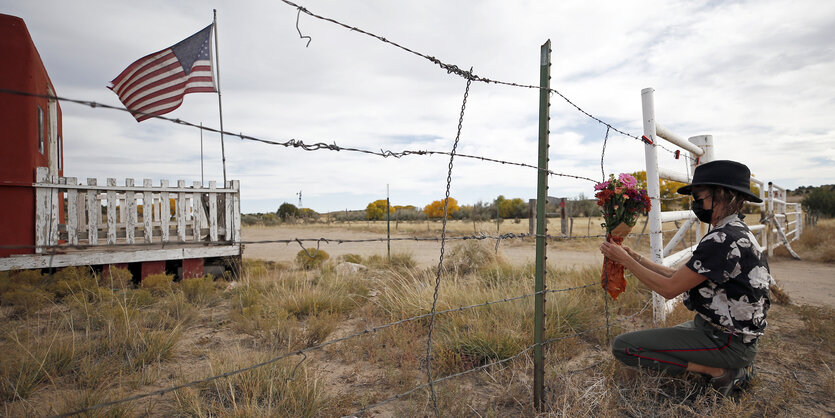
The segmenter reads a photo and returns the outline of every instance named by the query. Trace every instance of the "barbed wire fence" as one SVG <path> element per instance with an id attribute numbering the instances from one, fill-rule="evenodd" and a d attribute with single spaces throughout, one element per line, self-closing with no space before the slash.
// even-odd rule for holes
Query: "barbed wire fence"
<path id="1" fill-rule="evenodd" d="M 297 9 L 296 28 L 301 14 L 332 23 L 373 38 L 434 63 L 447 72 L 465 79 L 467 84 L 460 113 L 457 134 L 451 151 L 415 150 L 392 151 L 340 146 L 333 142 L 306 142 L 294 138 L 282 141 L 238 133 L 228 132 L 175 118 L 153 115 L 155 119 L 269 145 L 313 151 L 320 150 L 354 152 L 386 158 L 393 157 L 442 155 L 449 157 L 442 229 L 440 237 L 408 237 L 355 239 L 313 238 L 237 241 L 241 244 L 299 244 L 308 256 L 313 256 L 304 245 L 305 242 L 316 242 L 318 251 L 320 243 L 350 243 L 394 241 L 440 241 L 441 246 L 435 279 L 432 305 L 428 312 L 369 328 L 298 350 L 288 352 L 265 361 L 224 373 L 150 392 L 101 403 L 59 415 L 63 417 L 78 415 L 120 404 L 172 392 L 203 383 L 233 376 L 295 356 L 303 356 L 291 372 L 291 380 L 300 365 L 307 359 L 307 353 L 406 323 L 428 318 L 429 322 L 426 346 L 426 383 L 364 407 L 350 415 L 358 415 L 407 396 L 420 390 L 429 389 L 434 413 L 440 416 L 434 384 L 507 363 L 524 355 L 537 347 L 555 343 L 566 339 L 579 337 L 606 328 L 607 338 L 611 327 L 641 315 L 651 303 L 651 299 L 637 312 L 613 321 L 609 320 L 608 300 L 605 306 L 606 324 L 545 340 L 540 344 L 529 345 L 513 355 L 456 373 L 436 378 L 432 374 L 433 327 L 436 316 L 465 311 L 497 304 L 508 303 L 546 294 L 577 291 L 597 286 L 597 282 L 559 289 L 547 289 L 537 292 L 438 311 L 437 306 L 442 280 L 445 242 L 449 240 L 496 240 L 496 246 L 503 240 L 531 238 L 543 238 L 554 241 L 588 238 L 606 238 L 605 234 L 576 237 L 562 235 L 509 233 L 493 235 L 481 234 L 448 237 L 446 223 L 454 158 L 458 157 L 493 163 L 544 170 L 534 165 L 456 152 L 461 135 L 467 98 L 471 83 L 477 82 L 529 89 L 543 89 L 539 86 L 496 80 L 475 74 L 472 69 L 466 71 L 455 65 L 446 63 L 434 57 L 408 48 L 375 34 L 311 12 L 305 8 L 287 0 L 279 0 Z M 559 97 L 582 114 L 606 127 L 606 132 L 601 153 L 601 171 L 605 180 L 604 157 L 610 131 L 646 143 L 646 138 L 630 134 L 581 108 L 559 91 L 548 87 L 548 92 Z M 0 88 L 0 93 L 43 98 L 77 104 L 92 108 L 122 111 L 142 115 L 146 113 L 96 102 Z M 46 254 L 67 248 L 86 249 L 91 245 L 5 245 L 0 248 L 36 248 L 47 250 Z M 548 175 L 597 182 L 589 177 L 545 170 Z M 141 244 L 110 244 L 100 247 L 141 246 Z M 657 144 L 653 144 L 673 154 L 678 158 L 678 153 Z M 309 43 L 313 40 L 299 31 L 299 36 Z M 12 186 L 32 187 L 31 183 Z M 629 234 L 635 236 L 650 234 Z"/>

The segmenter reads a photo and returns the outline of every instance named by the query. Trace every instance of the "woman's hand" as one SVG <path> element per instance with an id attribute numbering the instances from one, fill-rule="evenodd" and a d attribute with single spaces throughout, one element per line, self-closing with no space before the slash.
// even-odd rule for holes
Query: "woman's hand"
<path id="1" fill-rule="evenodd" d="M 642 258 L 642 256 L 638 252 L 634 251 L 629 247 L 622 244 L 622 248 L 635 260 L 639 262 Z"/>
<path id="2" fill-rule="evenodd" d="M 600 247 L 601 253 L 606 257 L 620 264 L 624 265 L 628 261 L 635 259 L 629 254 L 625 248 L 619 245 L 613 243 L 607 242 L 603 242 Z"/>

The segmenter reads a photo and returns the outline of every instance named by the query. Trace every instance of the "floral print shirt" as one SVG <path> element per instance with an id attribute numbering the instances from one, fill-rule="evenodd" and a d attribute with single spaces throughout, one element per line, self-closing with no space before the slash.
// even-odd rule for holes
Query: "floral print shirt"
<path id="1" fill-rule="evenodd" d="M 763 249 L 742 219 L 741 215 L 734 214 L 725 218 L 700 241 L 691 258 L 686 264 L 688 268 L 706 277 L 706 280 L 683 294 L 683 302 L 688 309 L 695 311 L 708 321 L 742 337 L 745 343 L 750 344 L 763 334 L 766 327 L 766 314 L 770 305 L 769 286 L 774 284 Z"/>

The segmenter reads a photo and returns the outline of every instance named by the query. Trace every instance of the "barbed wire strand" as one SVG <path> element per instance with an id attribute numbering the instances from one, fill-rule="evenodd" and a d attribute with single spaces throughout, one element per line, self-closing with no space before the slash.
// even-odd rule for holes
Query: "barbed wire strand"
<path id="1" fill-rule="evenodd" d="M 456 65 L 446 63 L 435 57 L 411 49 L 377 34 L 346 24 L 335 19 L 315 14 L 304 7 L 288 0 L 279 0 L 284 3 L 314 18 L 332 23 L 354 32 L 368 36 L 429 61 L 438 66 L 449 74 L 453 74 L 468 80 L 513 87 L 541 90 L 542 86 L 497 80 L 477 75 L 471 69 L 467 71 Z M 558 95 L 561 99 L 581 113 L 591 119 L 624 136 L 634 139 L 643 143 L 643 139 L 636 135 L 628 133 L 618 128 L 585 110 L 571 100 L 557 89 L 547 88 L 549 93 Z M 655 145 L 674 155 L 674 151 L 656 143 Z"/>
<path id="2" fill-rule="evenodd" d="M 413 318 L 429 316 L 432 325 L 436 314 L 464 309 L 464 307 L 451 310 L 436 312 L 436 306 L 440 280 L 440 271 L 443 259 L 446 228 L 446 213 L 447 215 L 451 173 L 456 147 L 459 140 L 467 94 L 472 80 L 521 87 L 538 89 L 541 87 L 492 80 L 478 76 L 472 73 L 472 68 L 467 73 L 455 66 L 451 66 L 431 57 L 421 54 L 386 40 L 386 39 L 358 29 L 349 27 L 334 20 L 314 15 L 303 8 L 285 0 L 281 0 L 286 3 L 297 7 L 299 11 L 321 19 L 330 21 L 379 39 L 384 42 L 392 44 L 410 52 L 431 60 L 449 72 L 467 78 L 467 88 L 465 92 L 458 129 L 458 133 L 451 153 L 431 151 L 404 151 L 399 153 L 383 150 L 379 152 L 349 147 L 340 147 L 335 144 L 327 144 L 323 143 L 309 144 L 294 139 L 284 142 L 271 141 L 242 134 L 229 134 L 245 139 L 275 145 L 300 148 L 307 150 L 327 149 L 337 151 L 345 150 L 396 158 L 406 155 L 417 154 L 448 154 L 450 158 L 444 213 L 444 219 L 441 238 L 441 250 L 438 274 L 436 281 L 435 293 L 431 313 Z M 305 357 L 294 367 L 294 373 L 306 356 L 306 352 L 360 336 L 390 326 L 407 321 L 402 320 L 372 329 L 353 334 L 312 347 L 285 354 L 276 358 L 240 369 L 170 388 L 102 404 L 79 411 L 60 416 L 69 416 L 95 409 L 159 394 L 165 393 L 212 380 L 230 376 L 270 364 L 285 358 L 296 355 L 301 355 Z M 429 379 L 427 383 L 399 396 L 403 396 L 428 385 L 432 391 L 433 405 L 436 415 L 440 416 L 434 391 L 434 383 L 512 360 L 534 347 L 536 345 L 529 346 L 512 357 L 435 380 L 431 379 L 431 346 L 432 340 L 431 336 L 432 328 L 430 324 L 428 343 L 427 367 Z M 551 93 L 558 95 L 585 115 L 607 126 L 606 140 L 610 129 L 629 137 L 640 139 L 636 136 L 628 134 L 603 121 L 582 109 L 557 90 L 550 89 Z M 53 96 L 49 98 L 87 105 L 93 108 L 99 107 L 126 111 L 135 113 L 130 110 L 89 101 L 74 100 Z M 175 123 L 215 132 L 223 132 L 216 129 L 199 126 L 182 120 L 153 115 L 154 117 Z M 465 158 L 473 158 L 488 161 L 537 168 L 523 163 L 516 163 L 469 155 L 461 156 Z M 590 332 L 596 329 L 591 329 L 573 335 L 550 339 L 542 343 L 545 344 Z M 594 180 L 585 177 L 549 172 L 550 175 L 564 176 L 588 180 L 594 182 Z M 499 303 L 520 298 L 522 297 L 505 299 L 500 301 L 488 302 L 472 306 L 484 306 L 490 303 Z M 311 256 L 304 247 L 301 239 L 292 240 L 299 244 L 308 256 Z M 0 91 L 7 93 L 21 93 L 0 88 Z M 320 243 L 327 240 L 321 238 L 317 240 L 317 252 Z M 311 38 L 303 36 L 299 29 L 300 38 L 308 38 L 308 46 Z M 607 308 L 607 316 L 606 327 L 608 332 L 609 324 Z M 577 287 L 576 289 L 592 286 L 593 284 Z M 503 240 L 504 236 L 498 236 L 497 240 Z M 339 240 L 340 244 L 349 240 Z M 603 156 L 601 156 L 601 169 L 603 162 Z M 552 290 L 551 292 L 568 290 Z M 297 30 L 298 28 L 298 14 L 297 16 Z"/>
<path id="3" fill-rule="evenodd" d="M 456 135 L 450 155 L 448 167 L 442 222 L 440 255 L 435 282 L 431 312 L 428 330 L 426 356 L 427 379 L 430 389 L 433 407 L 436 417 L 440 418 L 440 412 L 437 405 L 437 398 L 432 380 L 432 339 L 434 327 L 434 315 L 436 308 L 439 293 L 442 269 L 445 250 L 447 219 L 449 204 L 451 184 L 451 179 L 454 162 L 455 152 L 459 143 L 462 129 L 468 95 L 472 80 L 467 79 L 464 95 L 460 112 Z"/>
<path id="4" fill-rule="evenodd" d="M 36 245 L 24 244 L 0 245 L 0 249 L 42 249 L 59 251 L 68 249 L 77 250 L 84 250 L 94 248 L 106 249 L 141 247 L 165 248 L 167 246 L 202 246 L 207 247 L 212 246 L 240 244 L 245 245 L 286 244 L 305 242 L 313 242 L 331 244 L 361 243 L 395 241 L 440 241 L 442 237 L 395 237 L 389 238 L 385 237 L 358 239 L 342 239 L 321 237 L 317 238 L 302 238 L 255 240 L 229 241 L 206 242 L 198 241 L 181 241 L 101 244 L 70 244 Z M 605 238 L 607 234 L 581 235 L 576 236 L 558 235 L 543 235 L 523 233 L 506 233 L 499 235 L 488 235 L 484 233 L 464 236 L 447 236 L 445 240 L 503 240 L 514 239 L 535 238 L 540 236 L 552 241 L 563 241 L 582 240 L 596 238 Z M 648 236 L 652 233 L 630 233 L 627 237 Z M 660 231 L 664 233 L 678 232 L 677 229 L 669 229 Z"/>
<path id="5" fill-rule="evenodd" d="M 354 147 L 340 146 L 335 143 L 316 142 L 312 143 L 306 143 L 302 140 L 292 138 L 285 141 L 272 140 L 245 134 L 241 132 L 236 133 L 186 121 L 181 119 L 167 117 L 121 107 L 104 104 L 93 101 L 74 99 L 60 96 L 32 93 L 10 89 L 0 88 L 0 93 L 41 98 L 83 105 L 96 109 L 108 109 L 148 116 L 172 123 L 214 133 L 221 133 L 228 136 L 269 145 L 297 148 L 307 151 L 329 150 L 338 152 L 342 151 L 359 153 L 378 156 L 385 158 L 391 157 L 399 159 L 405 156 L 416 156 L 449 155 L 449 151 L 423 150 L 409 150 L 395 151 L 383 149 L 377 151 Z M 468 154 L 456 154 L 457 157 L 464 158 L 547 171 L 549 175 L 553 176 L 571 178 L 595 182 L 593 179 L 583 176 L 562 173 L 541 169 L 534 165 Z M 28 183 L 20 183 L 13 186 L 34 187 Z"/>
<path id="6" fill-rule="evenodd" d="M 608 126 L 607 128 L 603 143 L 601 155 L 601 172 L 602 178 L 601 183 L 606 181 L 606 177 L 604 169 L 604 160 L 607 142 L 608 140 L 610 128 Z"/>

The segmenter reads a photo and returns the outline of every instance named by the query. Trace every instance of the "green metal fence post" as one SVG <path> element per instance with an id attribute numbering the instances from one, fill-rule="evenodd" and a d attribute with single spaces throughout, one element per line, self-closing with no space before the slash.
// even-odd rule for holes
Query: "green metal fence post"
<path id="1" fill-rule="evenodd" d="M 387 260 L 390 264 L 391 260 L 391 251 L 390 244 L 391 240 L 390 233 L 390 203 L 389 190 L 389 186 L 387 183 L 386 213 L 387 229 Z"/>
<path id="2" fill-rule="evenodd" d="M 546 238 L 547 230 L 545 205 L 547 200 L 548 186 L 549 117 L 550 79 L 550 39 L 541 48 L 539 111 L 539 140 L 538 155 L 536 241 L 535 298 L 534 359 L 533 394 L 534 406 L 539 411 L 543 411 L 544 385 L 544 356 L 542 343 L 544 335 L 545 323 L 544 305 L 545 299 Z"/>

